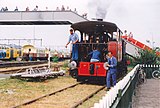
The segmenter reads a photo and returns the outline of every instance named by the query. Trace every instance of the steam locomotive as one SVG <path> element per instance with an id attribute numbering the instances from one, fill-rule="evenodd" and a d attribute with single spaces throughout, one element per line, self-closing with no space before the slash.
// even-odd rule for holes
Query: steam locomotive
<path id="1" fill-rule="evenodd" d="M 78 44 L 78 50 L 79 56 L 77 61 L 71 61 L 70 65 L 69 63 L 70 69 L 70 74 L 72 77 L 77 79 L 77 81 L 94 80 L 96 79 L 96 81 L 104 82 L 105 84 L 105 80 L 107 73 L 107 68 L 105 64 L 107 60 L 106 55 L 108 52 L 108 51 L 112 52 L 113 56 L 117 58 L 118 65 L 117 66 L 117 76 L 120 77 L 124 75 L 127 71 L 126 58 L 126 45 L 125 41 L 121 38 L 122 34 L 122 31 L 118 28 L 116 24 L 110 22 L 106 22 L 101 20 L 99 21 L 85 21 L 76 23 L 71 25 L 71 27 L 76 31 L 74 32 L 79 31 L 80 33 L 80 42 L 75 44 Z M 101 54 L 101 61 L 97 62 L 90 62 L 90 57 L 85 56 L 87 55 L 96 47 L 98 47 Z"/>

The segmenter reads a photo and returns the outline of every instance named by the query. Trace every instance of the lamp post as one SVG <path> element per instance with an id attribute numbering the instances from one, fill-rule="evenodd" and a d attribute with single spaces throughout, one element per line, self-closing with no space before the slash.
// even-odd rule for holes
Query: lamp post
<path id="1" fill-rule="evenodd" d="M 50 69 L 50 58 L 51 56 L 50 51 L 50 47 L 48 50 L 48 69 Z"/>
<path id="2" fill-rule="evenodd" d="M 35 26 L 34 24 L 33 33 L 33 45 L 35 45 Z"/>

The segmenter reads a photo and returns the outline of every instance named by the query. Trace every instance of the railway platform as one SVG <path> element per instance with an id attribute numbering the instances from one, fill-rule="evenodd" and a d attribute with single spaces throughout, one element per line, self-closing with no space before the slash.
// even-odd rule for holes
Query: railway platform
<path id="1" fill-rule="evenodd" d="M 160 108 L 160 80 L 152 79 L 147 79 L 147 82 L 141 85 L 137 88 L 135 98 L 134 96 L 133 101 L 132 108 Z"/>

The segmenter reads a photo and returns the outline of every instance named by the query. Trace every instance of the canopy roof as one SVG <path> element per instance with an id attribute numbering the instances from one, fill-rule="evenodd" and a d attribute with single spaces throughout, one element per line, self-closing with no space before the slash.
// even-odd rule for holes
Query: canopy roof
<path id="1" fill-rule="evenodd" d="M 109 32 L 116 32 L 118 27 L 117 26 L 116 24 L 110 22 L 98 21 L 82 21 L 84 22 L 80 22 L 72 24 L 71 27 L 75 30 L 77 30 L 81 32 L 87 33 L 102 32 L 106 32 L 104 31 Z"/>
<path id="2" fill-rule="evenodd" d="M 0 25 L 70 25 L 71 23 L 72 22 L 66 21 L 0 21 Z"/>

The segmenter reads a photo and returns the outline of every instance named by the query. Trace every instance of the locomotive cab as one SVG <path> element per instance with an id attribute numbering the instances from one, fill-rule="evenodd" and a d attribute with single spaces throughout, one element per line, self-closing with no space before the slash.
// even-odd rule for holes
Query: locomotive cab
<path id="1" fill-rule="evenodd" d="M 77 79 L 77 81 L 91 80 L 91 79 L 95 80 L 99 79 L 101 82 L 105 82 L 106 74 L 107 76 L 107 71 L 105 68 L 104 64 L 107 60 L 106 55 L 110 50 L 113 54 L 113 56 L 117 58 L 118 64 L 117 68 L 118 72 L 118 77 L 122 76 L 122 73 L 126 72 L 125 48 L 125 42 L 121 39 L 122 33 L 120 29 L 113 23 L 101 21 L 85 21 L 83 22 L 79 22 L 71 25 L 71 26 L 75 31 L 79 31 L 80 33 L 80 42 L 75 44 L 78 44 L 78 60 L 79 61 L 73 62 L 77 64 L 73 64 L 74 66 L 76 65 L 76 68 L 71 68 L 70 71 L 70 75 L 75 78 Z M 96 48 L 97 46 L 101 54 L 99 62 L 90 62 L 91 57 L 87 55 Z"/>

